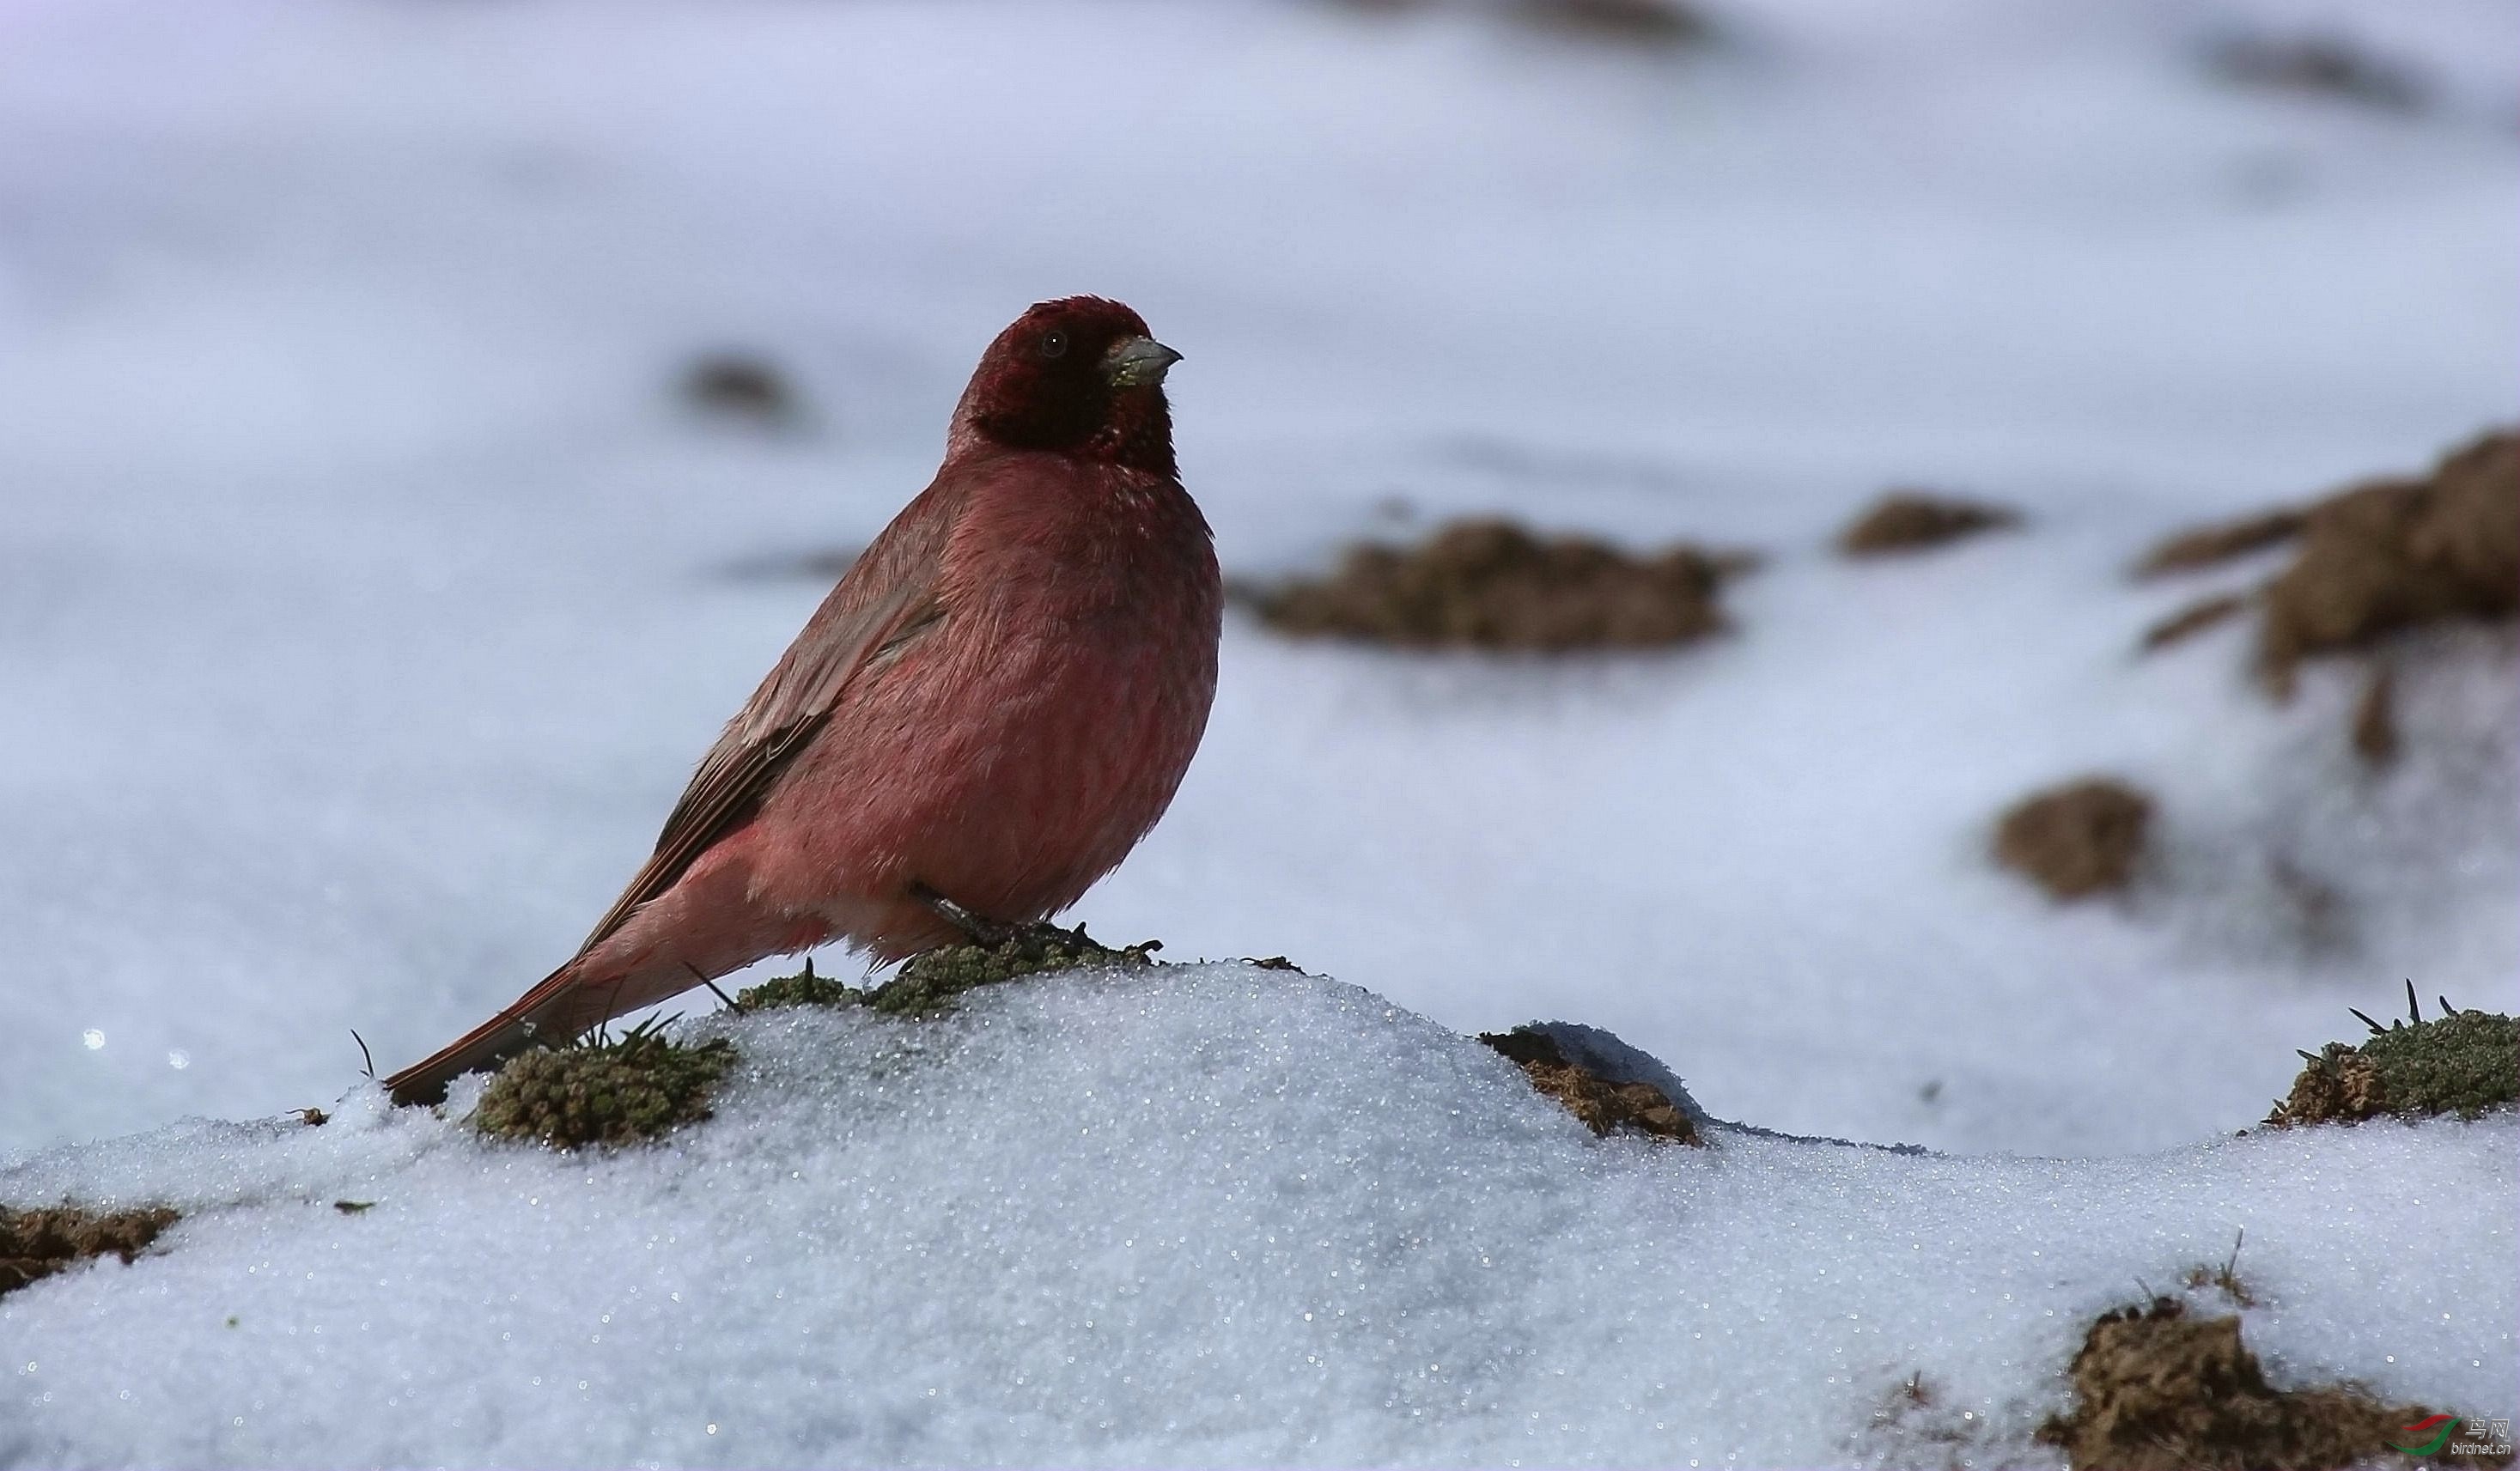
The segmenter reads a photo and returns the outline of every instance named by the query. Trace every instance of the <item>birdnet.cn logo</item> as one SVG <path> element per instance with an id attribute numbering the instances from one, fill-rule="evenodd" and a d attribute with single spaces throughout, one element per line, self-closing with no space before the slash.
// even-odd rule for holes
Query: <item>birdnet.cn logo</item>
<path id="1" fill-rule="evenodd" d="M 2459 1455 L 2511 1456 L 2514 1450 L 2510 1418 L 2466 1419 L 2447 1414 L 2434 1414 L 2403 1428 L 2389 1441 L 2392 1449 L 2413 1456 Z"/>

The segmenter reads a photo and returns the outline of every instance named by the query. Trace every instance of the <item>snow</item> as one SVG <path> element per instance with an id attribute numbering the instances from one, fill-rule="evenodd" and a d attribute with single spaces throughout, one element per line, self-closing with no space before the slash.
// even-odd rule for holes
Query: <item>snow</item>
<path id="1" fill-rule="evenodd" d="M 5 1462 L 1274 1460 L 1898 1462 L 1946 1453 L 1869 1413 L 1921 1369 L 1968 1456 L 2019 1459 L 2084 1320 L 2246 1240 L 2250 1340 L 2276 1369 L 2491 1412 L 2515 1383 L 2511 1120 L 2236 1138 L 2314 1048 L 2403 994 L 2520 1010 L 2520 651 L 2509 629 L 2441 631 L 2395 646 L 2403 757 L 2374 775 L 2346 748 L 2355 671 L 2315 665 L 2288 705 L 2254 687 L 2239 625 L 2138 659 L 2144 626 L 2272 562 L 2136 586 L 2125 568 L 2162 533 L 2429 461 L 2520 407 L 2520 13 L 2501 3 L 1724 0 L 1722 46 L 1672 58 L 1541 38 L 1471 3 L 1384 14 L 1294 0 L 788 3 L 29 0 L 0 10 L 0 1200 L 171 1200 L 191 1212 L 158 1253 L 0 1298 Z M 1173 346 L 1181 458 L 1233 576 L 1269 578 L 1473 511 L 1623 538 L 1756 549 L 1724 639 L 1669 655 L 1539 662 L 1287 644 L 1236 616 L 1210 734 L 1169 818 L 1076 916 L 1182 958 L 1280 955 L 1371 991 L 1226 965 L 1009 989 L 925 1031 L 842 1016 L 688 1020 L 747 1049 L 718 1119 L 668 1148 L 584 1161 L 491 1147 L 366 1091 L 354 1028 L 386 1069 L 424 1054 L 550 969 L 637 865 L 694 761 L 824 591 L 781 562 L 864 542 L 931 473 L 945 416 L 981 343 L 1028 301 L 1080 290 L 1131 300 Z M 1542 1017 L 1601 1028 L 1681 1071 L 1726 1130 L 1708 1154 L 1591 1140 L 1463 1035 Z M 2097 771 L 2155 794 L 2159 848 L 2128 896 L 2059 908 L 1986 861 L 1994 817 L 2026 791 Z M 2437 102 L 2414 116 L 2221 85 L 2201 57 L 2228 32 L 2355 36 L 2428 76 Z M 2024 509 L 2022 529 L 1878 565 L 1832 557 L 1835 527 L 1892 484 L 1972 493 Z M 769 435 L 695 421 L 671 390 L 698 353 L 760 352 L 797 381 L 810 426 Z"/>
<path id="2" fill-rule="evenodd" d="M 2056 1462 L 2028 1438 L 2065 1400 L 2061 1370 L 2092 1315 L 2224 1261 L 2243 1228 L 2244 1333 L 2278 1384 L 2360 1377 L 2380 1393 L 2483 1412 L 2508 1401 L 2520 1288 L 2509 1201 L 2520 1177 L 2513 1117 L 2227 1137 L 2138 1159 L 1951 1158 L 1715 1127 L 1707 1150 L 1591 1135 L 1486 1048 L 1369 992 L 1330 980 L 1231 963 L 1031 980 L 977 993 L 936 1021 L 802 1009 L 689 1023 L 742 1049 L 716 1117 L 656 1146 L 580 1157 L 499 1143 L 363 1090 L 325 1125 L 200 1123 L 34 1155 L 0 1173 L 0 1199 L 172 1200 L 189 1214 L 140 1261 L 49 1280 L 0 1299 L 0 1464 L 1835 1464 L 1854 1458 Z M 1933 1448 L 1872 1418 L 1919 1371 L 1958 1449 Z"/>

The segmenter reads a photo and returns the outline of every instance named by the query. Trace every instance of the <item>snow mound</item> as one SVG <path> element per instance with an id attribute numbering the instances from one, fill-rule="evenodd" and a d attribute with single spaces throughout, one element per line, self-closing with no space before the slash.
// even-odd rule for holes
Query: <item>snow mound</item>
<path id="1" fill-rule="evenodd" d="M 2065 1404 L 2064 1368 L 2093 1315 L 2223 1259 L 2245 1226 L 2246 1336 L 2275 1383 L 2359 1378 L 2384 1397 L 2486 1412 L 2509 1400 L 2520 1291 L 2512 1214 L 2520 1127 L 2511 1117 L 2275 1132 L 2126 1159 L 1955 1158 L 1711 1127 L 1707 1150 L 1593 1137 L 1491 1049 L 1351 985 L 1244 964 L 1053 976 L 984 990 L 931 1020 L 811 1007 L 697 1019 L 682 1031 L 740 1048 L 712 1119 L 652 1147 L 567 1155 L 486 1141 L 458 1120 L 353 1093 L 325 1124 L 195 1122 L 101 1144 L 59 1147 L 0 1165 L 0 1202 L 170 1203 L 185 1215 L 134 1265 L 86 1268 L 0 1297 L 0 1464 L 1469 1463 L 1814 1464 L 1922 1453 L 1876 1428 L 1876 1411 L 1916 1373 L 1936 1391 L 1935 1454 L 2055 1464 L 2033 1430 Z"/>

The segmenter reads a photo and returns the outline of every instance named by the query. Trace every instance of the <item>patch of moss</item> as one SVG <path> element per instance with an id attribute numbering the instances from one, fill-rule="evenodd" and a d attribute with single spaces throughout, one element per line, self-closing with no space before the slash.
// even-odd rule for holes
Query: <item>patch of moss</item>
<path id="1" fill-rule="evenodd" d="M 2307 1059 L 2289 1093 L 2264 1121 L 2273 1127 L 2333 1123 L 2352 1124 L 2386 1115 L 2409 1119 L 2454 1114 L 2466 1120 L 2520 1100 L 2520 1019 L 2498 1013 L 2448 1008 L 2429 1022 L 2421 1019 L 2409 985 L 2409 1019 L 2382 1028 L 2364 1018 L 2373 1033 L 2356 1048 L 2333 1042 Z"/>
<path id="2" fill-rule="evenodd" d="M 867 993 L 815 973 L 810 962 L 796 975 L 773 978 L 758 985 L 742 989 L 735 998 L 734 1006 L 738 1011 L 748 1012 L 790 1006 L 845 1006 L 859 1003 Z"/>
<path id="3" fill-rule="evenodd" d="M 475 1129 L 490 1137 L 533 1141 L 565 1151 L 591 1144 L 617 1146 L 651 1140 L 680 1126 L 709 1118 L 711 1091 L 734 1061 L 734 1048 L 722 1038 L 693 1047 L 670 1042 L 656 1027 L 643 1027 L 614 1040 L 598 1039 L 567 1047 L 527 1051 L 505 1064 L 486 1090 L 472 1118 Z"/>
<path id="4" fill-rule="evenodd" d="M 993 945 L 947 946 L 913 957 L 894 979 L 864 995 L 862 1003 L 873 1009 L 895 1015 L 926 1015 L 948 1008 L 959 996 L 973 989 L 1039 973 L 1089 967 L 1130 967 L 1149 964 L 1161 941 L 1148 941 L 1115 950 L 1092 940 L 1081 924 L 1072 930 L 1037 923 L 1023 928 Z"/>
<path id="5" fill-rule="evenodd" d="M 2432 1412 L 2416 1405 L 2391 1406 L 2352 1384 L 2280 1391 L 2268 1384 L 2256 1356 L 2244 1347 L 2237 1316 L 2190 1317 L 2177 1301 L 2160 1297 L 2147 1306 L 2104 1314 L 2094 1322 L 2069 1367 L 2077 1402 L 2071 1412 L 2049 1419 L 2039 1431 L 2040 1440 L 2065 1448 L 2072 1467 L 2138 1471 L 2193 1471 L 2200 1468 L 2339 1468 L 2391 1459 L 2391 1438 Z"/>
<path id="6" fill-rule="evenodd" d="M 166 1207 L 150 1207 L 101 1214 L 68 1204 L 20 1212 L 0 1206 L 0 1294 L 111 1253 L 127 1264 L 179 1216 Z"/>
<path id="7" fill-rule="evenodd" d="M 1565 1056 L 1557 1042 L 1545 1033 L 1525 1026 L 1508 1033 L 1481 1034 L 1480 1041 L 1521 1067 L 1536 1091 L 1555 1099 L 1596 1135 L 1605 1137 L 1620 1127 L 1632 1128 L 1652 1137 L 1697 1146 L 1705 1144 L 1692 1123 L 1660 1089 L 1643 1082 L 1615 1083 Z"/>

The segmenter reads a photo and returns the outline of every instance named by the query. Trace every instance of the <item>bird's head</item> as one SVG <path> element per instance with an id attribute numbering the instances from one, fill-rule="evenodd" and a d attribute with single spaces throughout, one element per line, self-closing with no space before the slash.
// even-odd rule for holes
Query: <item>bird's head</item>
<path id="1" fill-rule="evenodd" d="M 1182 355 L 1152 339 L 1139 313 L 1118 302 L 1094 296 L 1075 296 L 1038 303 L 999 334 L 987 349 L 955 413 L 955 431 L 1008 449 L 1055 451 L 1169 475 L 1175 471 L 1168 406 L 1162 388 L 1165 373 Z"/>

